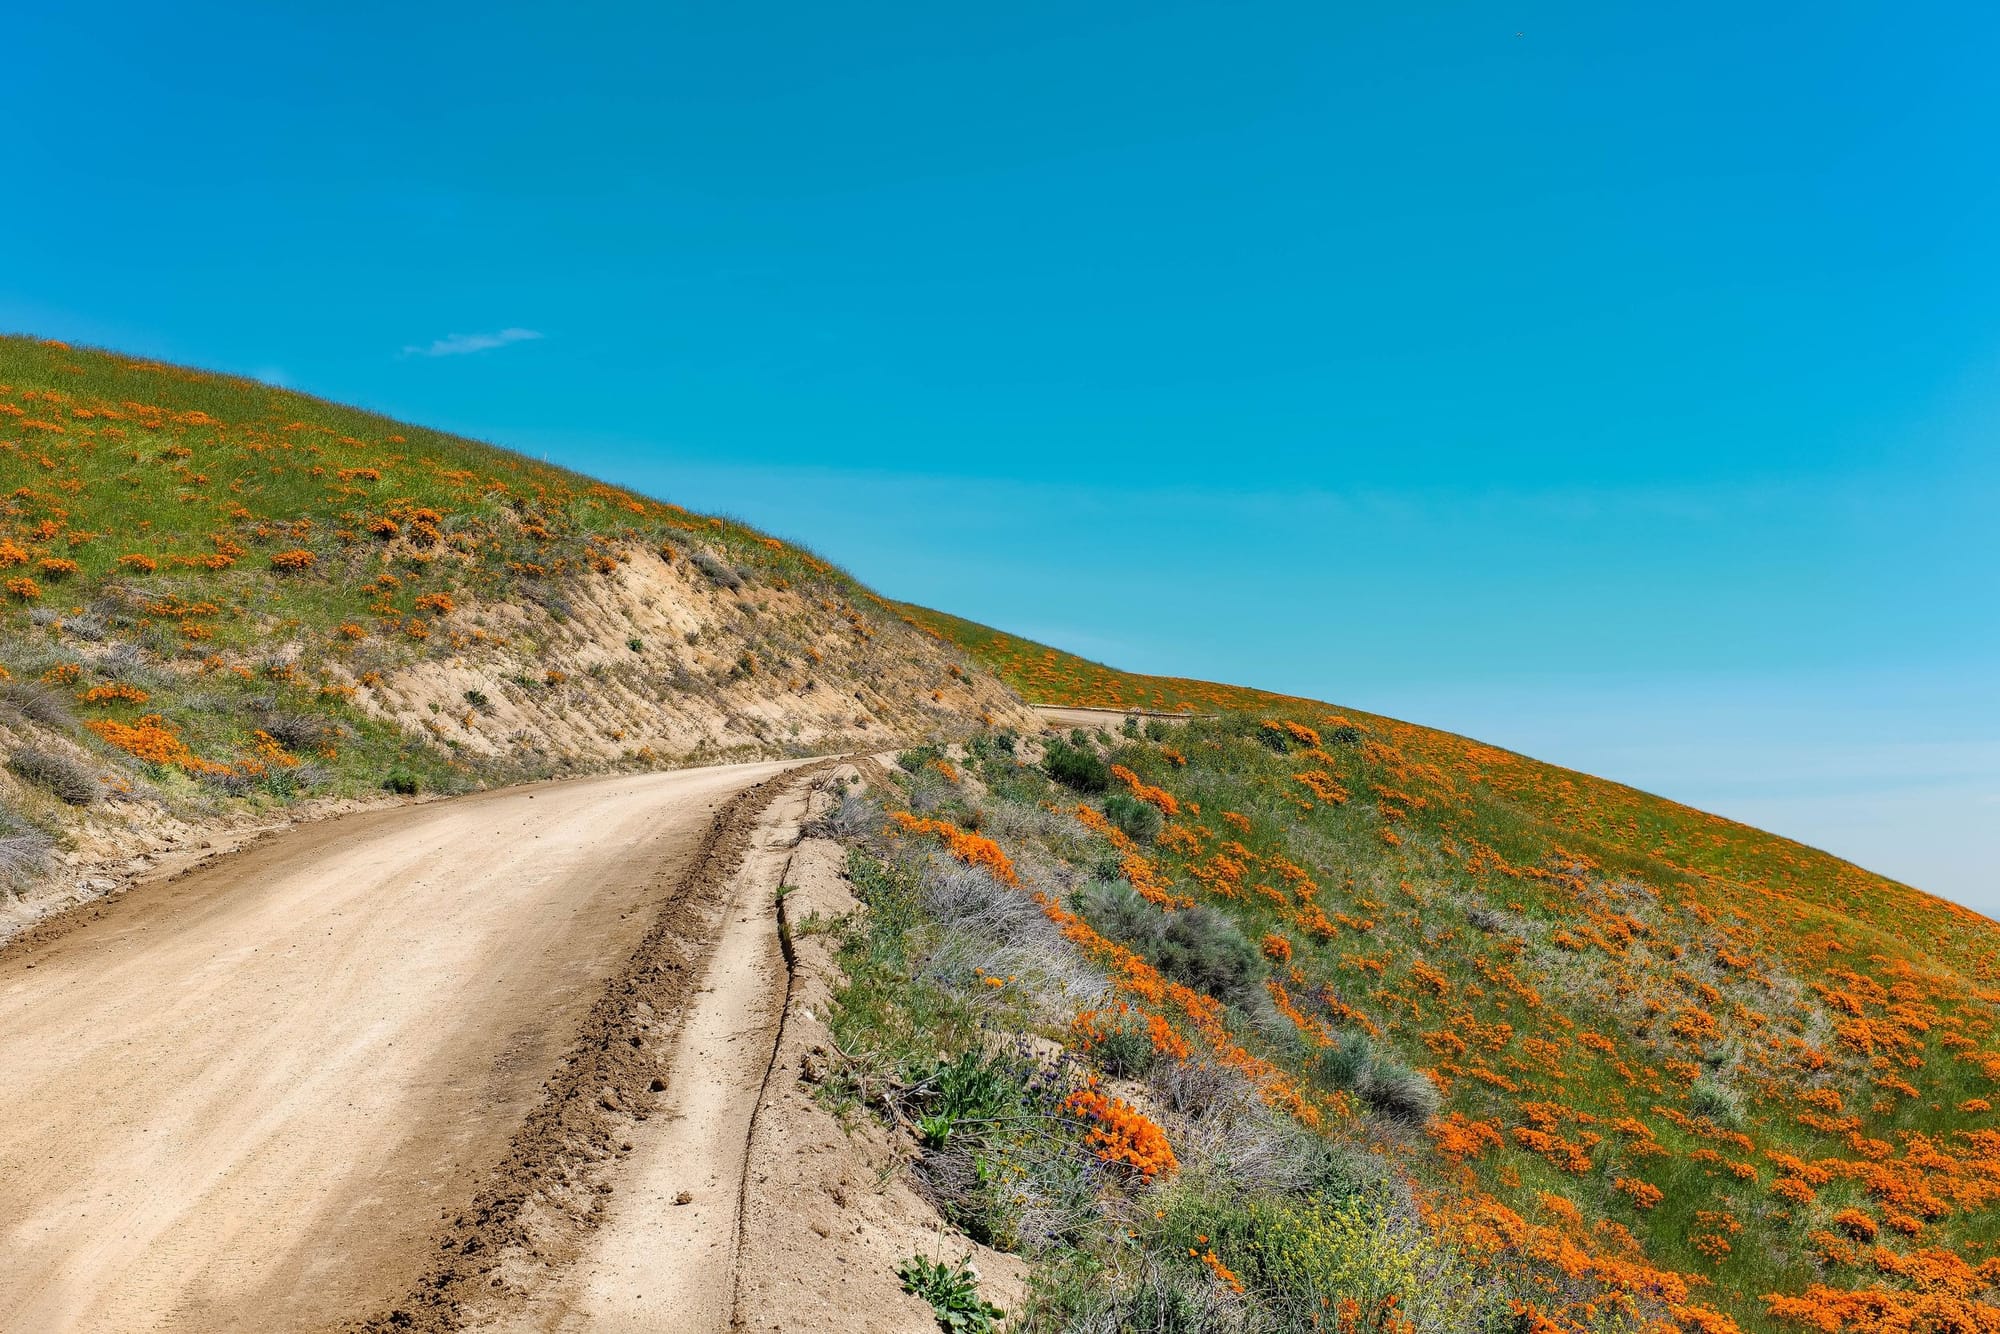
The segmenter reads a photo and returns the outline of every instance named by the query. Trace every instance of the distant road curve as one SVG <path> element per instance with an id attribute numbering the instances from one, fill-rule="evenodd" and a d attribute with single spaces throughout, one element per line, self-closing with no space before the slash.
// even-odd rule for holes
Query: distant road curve
<path id="1" fill-rule="evenodd" d="M 0 1331 L 294 1330 L 319 1327 L 396 1304 L 433 1251 L 441 1215 L 463 1206 L 500 1157 L 590 1008 L 654 923 L 728 798 L 792 766 L 779 761 L 542 784 L 315 823 L 118 902 L 64 935 L 0 952 Z"/>
<path id="2" fill-rule="evenodd" d="M 1185 722 L 1190 719 L 1214 717 L 1210 714 L 1138 709 L 1115 709 L 1075 706 L 1061 706 L 1030 703 L 1029 707 L 1046 721 L 1074 726 L 1099 727 L 1120 722 L 1129 717 Z"/>

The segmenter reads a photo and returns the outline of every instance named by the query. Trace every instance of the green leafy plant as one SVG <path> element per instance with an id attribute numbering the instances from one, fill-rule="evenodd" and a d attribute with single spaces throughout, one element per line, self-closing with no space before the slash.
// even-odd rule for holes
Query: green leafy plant
<path id="1" fill-rule="evenodd" d="M 961 1122 L 978 1126 L 999 1121 L 1018 1110 L 1023 1092 L 1015 1072 L 1003 1060 L 972 1051 L 940 1064 L 919 1084 L 917 1095 L 923 1108 L 915 1123 L 928 1146 L 943 1147 Z"/>
<path id="2" fill-rule="evenodd" d="M 979 1296 L 977 1272 L 965 1258 L 951 1264 L 917 1254 L 904 1261 L 896 1270 L 905 1290 L 930 1304 L 940 1330 L 973 1334 L 989 1334 L 1005 1316 L 1005 1311 Z"/>

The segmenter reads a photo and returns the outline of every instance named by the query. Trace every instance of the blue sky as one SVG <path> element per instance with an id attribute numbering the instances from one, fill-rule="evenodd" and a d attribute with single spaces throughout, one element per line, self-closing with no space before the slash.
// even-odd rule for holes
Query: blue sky
<path id="1" fill-rule="evenodd" d="M 34 6 L 10 19 L 0 325 L 243 372 L 515 446 L 805 540 L 881 588 L 1136 668 L 1266 685 L 1437 724 L 1751 820 L 1994 913 L 2000 904 L 2000 241 L 1998 14 L 1963 5 L 1720 6 L 1208 4 L 924 6 L 350 6 L 312 16 L 267 6 Z"/>

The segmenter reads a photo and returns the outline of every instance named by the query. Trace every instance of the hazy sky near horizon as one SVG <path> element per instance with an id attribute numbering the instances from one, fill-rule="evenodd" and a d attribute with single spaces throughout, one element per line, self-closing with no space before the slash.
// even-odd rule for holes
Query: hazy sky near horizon
<path id="1" fill-rule="evenodd" d="M 2000 114 L 2000 12 L 1967 5 L 1685 6 L 1184 4 L 585 6 L 348 6 L 314 15 L 249 5 L 34 7 L 10 17 L 0 326 L 240 372 L 513 446 L 806 541 L 878 588 L 1136 669 L 1259 684 L 1442 726 L 1751 821 L 2000 916 Z"/>

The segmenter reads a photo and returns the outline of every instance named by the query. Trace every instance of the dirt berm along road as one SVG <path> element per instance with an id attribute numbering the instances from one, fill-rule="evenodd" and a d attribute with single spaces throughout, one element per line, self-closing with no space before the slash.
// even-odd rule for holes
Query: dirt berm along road
<path id="1" fill-rule="evenodd" d="M 714 860 L 730 799 L 791 766 L 764 763 L 552 783 L 310 824 L 169 882 L 143 887 L 73 926 L 0 949 L 0 1331 L 317 1330 L 397 1310 L 420 1277 L 441 1291 L 463 1276 L 438 1275 L 438 1249 L 468 1254 L 510 1201 L 502 1175 L 556 1179 L 564 1171 L 524 1137 L 544 1122 L 562 1071 L 608 1105 L 626 1105 L 625 1037 L 606 1026 L 666 1011 L 701 986 L 699 960 L 660 936 L 699 861 Z M 573 1119 L 548 1134 L 588 1137 Z"/>

